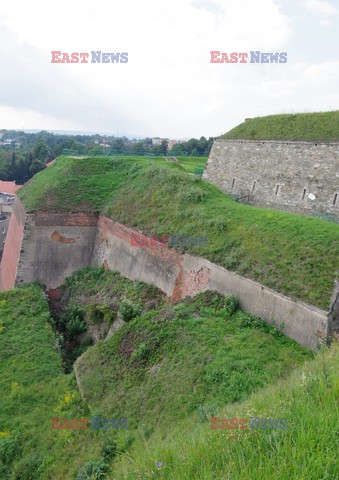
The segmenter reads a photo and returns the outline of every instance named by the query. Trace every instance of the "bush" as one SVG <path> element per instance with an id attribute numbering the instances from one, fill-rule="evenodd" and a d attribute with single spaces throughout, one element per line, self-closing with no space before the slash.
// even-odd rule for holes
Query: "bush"
<path id="1" fill-rule="evenodd" d="M 116 442 L 112 439 L 107 439 L 102 443 L 101 448 L 101 454 L 104 460 L 108 461 L 113 458 L 117 453 L 117 446 Z"/>
<path id="2" fill-rule="evenodd" d="M 230 296 L 225 299 L 224 307 L 227 312 L 232 315 L 239 310 L 239 299 L 235 296 Z"/>
<path id="3" fill-rule="evenodd" d="M 218 410 L 216 406 L 212 404 L 203 404 L 198 406 L 197 410 L 197 414 L 200 421 L 200 422 L 204 422 L 209 421 L 211 417 L 216 416 Z"/>
<path id="4" fill-rule="evenodd" d="M 0 460 L 6 465 L 12 463 L 15 459 L 19 452 L 19 448 L 17 442 L 15 438 L 3 438 L 5 439 L 0 439 Z"/>
<path id="5" fill-rule="evenodd" d="M 107 477 L 108 469 L 108 465 L 101 460 L 97 461 L 90 461 L 83 465 L 79 471 L 77 475 L 76 480 L 99 480 L 103 479 Z"/>
<path id="6" fill-rule="evenodd" d="M 121 315 L 124 321 L 127 322 L 140 315 L 142 310 L 140 306 L 138 305 L 134 305 L 128 301 L 126 300 L 125 300 L 121 302 L 119 309 Z"/>
<path id="7" fill-rule="evenodd" d="M 65 326 L 70 339 L 72 340 L 78 335 L 85 332 L 87 329 L 86 323 L 84 321 L 84 312 L 81 307 L 76 305 L 72 305 L 61 317 L 61 321 Z"/>
<path id="8" fill-rule="evenodd" d="M 40 474 L 38 470 L 40 466 L 43 461 L 41 455 L 37 453 L 31 453 L 22 458 L 16 465 L 13 471 L 13 477 L 17 480 L 37 480 L 41 478 Z"/>
<path id="9" fill-rule="evenodd" d="M 106 322 L 110 327 L 115 317 L 115 312 L 106 305 L 102 304 L 88 304 L 85 309 L 85 317 L 86 323 L 93 325 L 97 325 Z"/>

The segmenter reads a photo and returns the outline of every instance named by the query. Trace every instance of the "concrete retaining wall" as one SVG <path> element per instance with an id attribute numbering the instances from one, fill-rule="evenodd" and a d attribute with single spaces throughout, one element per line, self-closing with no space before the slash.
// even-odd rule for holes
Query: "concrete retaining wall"
<path id="1" fill-rule="evenodd" d="M 314 214 L 327 215 L 339 218 L 339 143 L 284 142 L 272 141 L 227 140 L 219 139 L 214 141 L 203 177 L 216 185 L 226 193 L 238 197 L 247 197 L 243 200 L 255 205 L 310 215 Z"/>
<path id="2" fill-rule="evenodd" d="M 27 215 L 24 231 L 21 254 L 16 279 L 16 285 L 31 283 L 37 281 L 44 285 L 47 290 L 56 288 L 61 285 L 68 276 L 91 263 L 97 227 L 97 216 L 83 213 L 74 214 L 68 213 L 61 214 L 45 213 L 40 213 Z"/>
<path id="3" fill-rule="evenodd" d="M 81 213 L 77 214 L 39 213 L 26 215 L 20 203 L 16 202 L 8 237 L 13 243 L 5 247 L 4 262 L 1 266 L 2 280 L 2 288 L 10 288 L 17 285 L 38 281 L 51 291 L 60 286 L 69 275 L 86 266 L 99 265 L 119 272 L 131 280 L 136 280 L 155 285 L 175 301 L 208 290 L 214 290 L 224 295 L 235 295 L 239 297 L 241 308 L 249 313 L 257 315 L 270 323 L 274 323 L 287 335 L 306 347 L 315 349 L 320 338 L 325 338 L 338 327 L 338 295 L 334 296 L 330 312 L 326 312 L 315 307 L 293 300 L 249 279 L 240 276 L 199 257 L 180 253 L 174 249 L 157 242 L 152 246 L 132 246 L 130 241 L 131 235 L 138 232 L 105 217 Z"/>

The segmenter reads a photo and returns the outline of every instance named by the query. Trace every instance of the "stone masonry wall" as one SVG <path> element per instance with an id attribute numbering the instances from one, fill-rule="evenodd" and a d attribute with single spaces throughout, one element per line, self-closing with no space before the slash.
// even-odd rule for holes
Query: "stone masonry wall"
<path id="1" fill-rule="evenodd" d="M 220 188 L 226 193 L 236 197 L 245 197 L 242 201 L 255 205 L 310 215 L 316 214 L 333 216 L 338 218 L 339 208 L 339 143 L 282 142 L 274 141 L 262 141 L 228 140 L 218 139 L 214 142 L 203 177 Z"/>

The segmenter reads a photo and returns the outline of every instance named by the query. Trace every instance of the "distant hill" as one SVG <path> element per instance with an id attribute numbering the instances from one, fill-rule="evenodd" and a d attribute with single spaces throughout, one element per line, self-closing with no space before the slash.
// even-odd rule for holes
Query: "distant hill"
<path id="1" fill-rule="evenodd" d="M 328 142 L 335 141 L 339 141 L 339 110 L 330 112 L 306 113 L 274 115 L 249 119 L 231 130 L 220 137 L 226 139 L 268 140 L 279 140 L 320 141 Z"/>

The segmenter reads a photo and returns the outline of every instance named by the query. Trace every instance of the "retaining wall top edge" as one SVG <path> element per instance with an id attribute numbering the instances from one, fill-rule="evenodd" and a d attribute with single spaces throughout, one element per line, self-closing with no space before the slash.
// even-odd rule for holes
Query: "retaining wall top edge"
<path id="1" fill-rule="evenodd" d="M 339 146 L 339 142 L 335 142 L 315 141 L 317 140 L 311 141 L 281 140 L 259 140 L 237 139 L 230 139 L 216 138 L 213 142 L 230 143 L 237 143 L 260 144 L 281 144 L 288 145 L 292 144 L 299 145 L 297 144 L 304 145 L 329 145 Z"/>
<path id="2" fill-rule="evenodd" d="M 309 309 L 319 314 L 323 315 L 327 317 L 330 312 L 329 310 L 327 311 L 308 303 L 304 302 L 301 300 L 292 298 L 285 295 L 275 290 L 247 277 L 244 277 L 232 271 L 228 270 L 221 266 L 213 263 L 201 257 L 194 256 L 190 254 L 184 254 L 184 257 L 193 259 L 197 261 L 205 263 L 207 267 L 217 269 L 223 272 L 226 272 L 231 275 L 241 280 L 245 280 L 250 283 L 271 293 L 276 295 L 281 298 L 296 303 Z"/>

